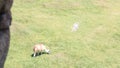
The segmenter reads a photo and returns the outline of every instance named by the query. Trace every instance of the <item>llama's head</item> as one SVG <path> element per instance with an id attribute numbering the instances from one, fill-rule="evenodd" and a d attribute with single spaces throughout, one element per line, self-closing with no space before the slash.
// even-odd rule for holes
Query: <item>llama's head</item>
<path id="1" fill-rule="evenodd" d="M 44 51 L 48 54 L 50 54 L 50 50 L 48 49 L 47 49 Z"/>

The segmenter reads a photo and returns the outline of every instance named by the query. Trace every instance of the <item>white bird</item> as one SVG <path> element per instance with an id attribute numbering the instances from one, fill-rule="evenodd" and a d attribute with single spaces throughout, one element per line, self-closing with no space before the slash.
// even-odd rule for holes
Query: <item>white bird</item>
<path id="1" fill-rule="evenodd" d="M 79 26 L 79 24 L 78 23 L 74 23 L 72 28 L 72 32 L 74 32 L 78 30 Z"/>

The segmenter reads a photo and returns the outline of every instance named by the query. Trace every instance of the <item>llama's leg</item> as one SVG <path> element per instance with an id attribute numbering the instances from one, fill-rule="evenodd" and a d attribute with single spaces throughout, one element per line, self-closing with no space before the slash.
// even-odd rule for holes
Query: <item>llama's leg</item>
<path id="1" fill-rule="evenodd" d="M 42 56 L 42 52 L 41 50 L 41 54 Z"/>
<path id="2" fill-rule="evenodd" d="M 35 58 L 36 54 L 36 53 L 34 53 L 33 55 Z"/>

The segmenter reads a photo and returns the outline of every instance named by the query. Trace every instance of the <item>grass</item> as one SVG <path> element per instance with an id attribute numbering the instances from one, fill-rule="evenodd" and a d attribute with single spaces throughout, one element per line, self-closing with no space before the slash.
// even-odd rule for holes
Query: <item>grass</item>
<path id="1" fill-rule="evenodd" d="M 88 0 L 15 0 L 13 5 L 12 10 L 13 19 L 11 27 L 11 42 L 8 56 L 5 64 L 5 68 L 57 68 L 120 68 L 120 45 L 120 28 L 119 30 L 120 24 L 120 4 L 119 6 L 120 1 L 118 0 Z M 36 57 L 31 57 L 32 52 L 33 53 L 32 49 L 33 45 L 37 44 L 38 43 L 43 43 L 47 46 L 48 46 L 51 51 L 51 54 L 47 55 L 46 54 Z M 71 28 L 74 22 L 80 22 L 80 26 L 77 32 L 71 32 Z"/>

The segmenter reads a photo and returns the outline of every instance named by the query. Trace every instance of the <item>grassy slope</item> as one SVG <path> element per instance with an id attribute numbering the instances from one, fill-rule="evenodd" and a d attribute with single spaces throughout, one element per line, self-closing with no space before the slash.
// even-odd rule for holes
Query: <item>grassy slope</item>
<path id="1" fill-rule="evenodd" d="M 120 0 L 68 0 L 14 0 L 14 4 L 12 9 L 13 15 L 13 22 L 11 28 L 11 44 L 9 52 L 5 66 L 5 68 L 120 68 L 120 38 L 120 28 L 119 30 L 120 24 L 120 4 L 119 6 Z M 35 58 L 31 57 L 33 45 L 37 43 L 42 43 L 41 42 L 45 44 L 49 47 L 51 51 L 51 55 L 43 55 Z M 80 22 L 80 27 L 78 31 L 73 33 L 71 31 L 71 27 L 74 22 Z"/>

